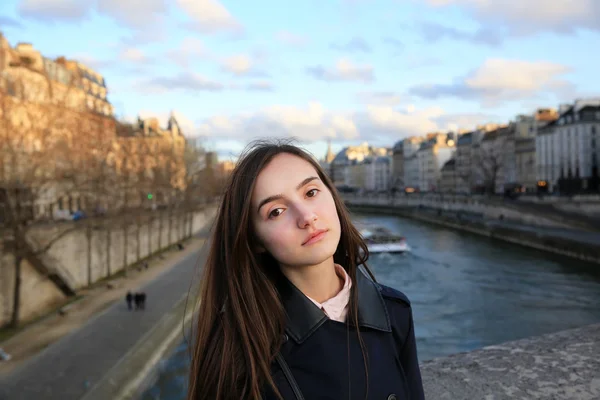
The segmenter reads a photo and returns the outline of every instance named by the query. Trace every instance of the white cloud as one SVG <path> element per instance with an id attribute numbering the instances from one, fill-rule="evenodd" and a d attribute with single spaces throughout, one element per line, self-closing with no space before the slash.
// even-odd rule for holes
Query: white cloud
<path id="1" fill-rule="evenodd" d="M 143 63 L 148 61 L 148 58 L 142 50 L 135 48 L 124 48 L 120 53 L 120 57 L 123 61 L 139 63 Z"/>
<path id="2" fill-rule="evenodd" d="M 180 43 L 178 47 L 171 49 L 167 52 L 167 57 L 175 63 L 185 68 L 189 67 L 190 63 L 195 60 L 205 57 L 210 57 L 210 52 L 206 48 L 200 39 L 189 37 L 185 37 Z"/>
<path id="3" fill-rule="evenodd" d="M 316 66 L 307 68 L 307 73 L 316 79 L 328 81 L 354 81 L 366 83 L 372 83 L 375 79 L 373 67 L 369 65 L 357 65 L 346 59 L 340 59 L 334 67 L 330 67 Z"/>
<path id="4" fill-rule="evenodd" d="M 530 98 L 546 93 L 554 93 L 559 94 L 572 89 L 572 85 L 562 77 L 572 70 L 564 65 L 542 61 L 529 61 L 495 58 L 486 60 L 481 66 L 464 77 L 451 84 L 437 84 L 416 86 L 410 89 L 410 94 L 425 98 L 433 99 L 446 96 L 453 96 L 471 99 L 479 99 L 491 106 L 503 101 L 511 101 Z"/>
<path id="5" fill-rule="evenodd" d="M 199 129 L 203 136 L 249 140 L 256 137 L 296 137 L 301 140 L 312 141 L 327 137 L 350 139 L 357 137 L 359 131 L 349 115 L 329 113 L 320 103 L 314 102 L 302 108 L 282 105 L 274 105 L 259 111 L 232 116 L 217 116 L 209 118 L 202 122 Z"/>
<path id="6" fill-rule="evenodd" d="M 383 106 L 369 106 L 362 110 L 350 112 L 336 112 L 325 108 L 321 103 L 313 102 L 301 107 L 282 105 L 273 105 L 259 110 L 246 112 L 235 115 L 217 115 L 198 121 L 194 121 L 178 111 L 173 112 L 187 137 L 203 137 L 207 143 L 213 143 L 224 152 L 228 149 L 222 143 L 238 143 L 240 149 L 251 140 L 261 137 L 293 137 L 306 144 L 332 139 L 336 143 L 355 143 L 359 141 L 366 141 L 383 145 L 389 145 L 402 138 L 414 135 L 422 135 L 429 132 L 444 131 L 458 127 L 472 129 L 477 124 L 490 121 L 492 117 L 482 114 L 447 114 L 439 107 L 420 109 L 410 105 L 401 110 Z M 142 118 L 157 117 L 162 126 L 166 126 L 169 113 L 158 113 L 145 110 L 139 113 Z"/>
<path id="7" fill-rule="evenodd" d="M 241 54 L 232 56 L 226 58 L 221 61 L 221 69 L 226 72 L 232 74 L 236 76 L 267 76 L 268 74 L 260 69 L 256 64 L 255 60 L 250 57 L 246 55 Z"/>
<path id="8" fill-rule="evenodd" d="M 477 19 L 483 23 L 493 23 L 506 28 L 509 32 L 519 35 L 531 34 L 540 31 L 551 31 L 563 33 L 571 33 L 580 28 L 596 30 L 600 30 L 600 3 L 596 0 L 555 0 L 551 1 L 541 0 L 505 0 L 501 1 L 493 0 L 425 0 L 433 7 L 444 7 L 457 5 L 465 7 Z"/>
<path id="9" fill-rule="evenodd" d="M 284 44 L 298 47 L 306 45 L 308 41 L 306 37 L 287 31 L 281 31 L 276 34 L 276 39 Z"/>
<path id="10" fill-rule="evenodd" d="M 83 20 L 89 17 L 90 13 L 94 11 L 113 19 L 125 27 L 132 28 L 131 37 L 122 39 L 127 43 L 136 44 L 154 41 L 162 39 L 164 31 L 164 24 L 168 11 L 166 0 L 130 0 L 126 1 L 114 0 L 98 0 L 94 1 L 74 0 L 21 0 L 18 4 L 18 11 L 21 16 L 47 22 L 74 22 Z"/>
<path id="11" fill-rule="evenodd" d="M 199 74 L 188 72 L 180 72 L 179 74 L 170 77 L 166 76 L 162 76 L 141 80 L 134 82 L 133 87 L 137 92 L 148 94 L 160 94 L 170 92 L 177 90 L 186 91 L 192 93 L 196 93 L 200 91 L 208 91 L 212 92 L 221 91 L 226 87 L 222 83 L 209 79 Z"/>
<path id="12" fill-rule="evenodd" d="M 103 60 L 99 59 L 95 56 L 87 53 L 77 53 L 72 55 L 72 58 L 91 68 L 95 70 L 100 71 L 104 70 L 105 68 L 109 68 L 115 65 L 115 60 Z"/>
<path id="13" fill-rule="evenodd" d="M 247 141 L 259 137 L 294 137 L 305 142 L 313 142 L 330 138 L 338 142 L 375 141 L 392 143 L 400 138 L 446 129 L 456 124 L 453 118 L 441 119 L 447 116 L 443 110 L 436 107 L 421 109 L 410 107 L 405 111 L 383 106 L 369 106 L 362 110 L 350 112 L 336 112 L 326 109 L 321 103 L 313 102 L 304 107 L 274 105 L 261 110 L 230 116 L 224 115 L 214 116 L 201 121 L 196 131 L 203 136 L 221 140 L 234 140 Z"/>
<path id="14" fill-rule="evenodd" d="M 500 59 L 487 59 L 484 64 L 464 81 L 471 88 L 484 90 L 501 92 L 506 91 L 528 93 L 563 85 L 563 81 L 559 80 L 558 77 L 570 71 L 569 67 L 559 64 L 544 61 L 534 62 L 518 60 Z"/>
<path id="15" fill-rule="evenodd" d="M 243 75 L 247 73 L 251 70 L 252 66 L 252 62 L 248 56 L 244 55 L 236 55 L 225 59 L 222 64 L 223 69 L 231 73 L 238 75 Z"/>
<path id="16" fill-rule="evenodd" d="M 98 12 L 109 16 L 121 23 L 128 26 L 138 28 L 145 29 L 163 21 L 168 10 L 166 0 L 129 0 L 125 1 L 119 0 L 97 0 L 97 8 Z M 86 1 L 79 1 L 83 4 Z"/>
<path id="17" fill-rule="evenodd" d="M 207 33 L 224 32 L 222 31 L 239 33 L 243 30 L 242 26 L 221 3 L 216 0 L 176 0 L 179 6 L 193 21 L 193 28 L 201 32 Z"/>
<path id="18" fill-rule="evenodd" d="M 134 28 L 133 37 L 127 40 L 130 43 L 146 42 L 158 40 L 163 38 L 166 20 L 169 16 L 169 7 L 170 1 L 164 0 L 88 0 L 20 0 L 18 7 L 19 15 L 44 21 L 62 22 L 83 20 L 94 10 L 115 20 L 126 27 Z M 242 26 L 218 0 L 177 0 L 176 4 L 192 21 L 191 27 L 195 30 L 205 33 L 212 33 L 224 31 L 238 33 L 243 31 Z"/>
<path id="19" fill-rule="evenodd" d="M 90 10 L 90 5 L 78 0 L 21 0 L 18 4 L 18 11 L 21 16 L 40 20 L 64 22 L 64 21 L 79 20 L 86 18 L 89 14 Z"/>
<path id="20" fill-rule="evenodd" d="M 367 106 L 367 118 L 370 123 L 380 131 L 391 133 L 398 133 L 403 136 L 418 135 L 438 130 L 440 127 L 434 120 L 444 115 L 444 110 L 438 107 L 434 107 L 422 110 L 417 110 L 413 107 L 406 111 L 400 111 L 387 106 Z"/>
<path id="21" fill-rule="evenodd" d="M 269 92 L 274 90 L 274 87 L 272 83 L 268 81 L 259 81 L 250 83 L 246 86 L 246 90 L 251 91 L 258 91 Z"/>
<path id="22" fill-rule="evenodd" d="M 360 92 L 356 94 L 357 100 L 364 104 L 375 105 L 382 105 L 393 106 L 399 104 L 401 100 L 401 98 L 397 93 L 388 91 L 372 91 L 370 92 Z"/>

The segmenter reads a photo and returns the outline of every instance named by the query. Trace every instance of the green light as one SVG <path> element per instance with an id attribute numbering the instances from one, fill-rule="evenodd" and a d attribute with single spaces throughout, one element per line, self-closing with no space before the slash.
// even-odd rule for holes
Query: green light
<path id="1" fill-rule="evenodd" d="M 149 193 L 147 196 L 148 199 L 151 200 L 152 200 L 153 196 L 153 194 Z"/>

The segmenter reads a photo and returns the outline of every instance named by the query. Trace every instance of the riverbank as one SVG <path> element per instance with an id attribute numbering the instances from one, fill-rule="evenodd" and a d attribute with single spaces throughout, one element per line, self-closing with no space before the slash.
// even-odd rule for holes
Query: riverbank
<path id="1" fill-rule="evenodd" d="M 39 398 L 50 400 L 69 398 L 79 399 L 99 391 L 103 383 L 110 382 L 109 390 L 116 382 L 119 389 L 130 389 L 143 379 L 169 348 L 168 343 L 177 343 L 181 340 L 183 314 L 182 309 L 193 310 L 193 303 L 186 304 L 187 296 L 194 300 L 193 287 L 197 283 L 198 265 L 202 262 L 205 231 L 187 243 L 185 249 L 164 260 L 166 266 L 160 270 L 152 267 L 142 273 L 155 271 L 150 278 L 127 285 L 113 286 L 109 292 L 111 298 L 102 309 L 92 308 L 85 310 L 71 310 L 61 321 L 73 329 L 64 329 L 64 334 L 33 357 L 18 364 L 5 363 L 16 366 L 0 376 L 0 398 L 13 400 Z M 129 311 L 125 303 L 124 295 L 128 288 L 143 291 L 147 294 L 146 306 L 143 311 Z M 117 376 L 116 372 L 124 366 L 128 366 L 127 374 Z M 135 362 L 126 363 L 135 355 Z M 113 396 L 103 397 L 113 400 Z M 18 335 L 11 340 L 18 340 Z"/>
<path id="2" fill-rule="evenodd" d="M 451 213 L 421 208 L 395 207 L 388 205 L 346 203 L 351 212 L 402 216 L 437 225 L 468 232 L 548 252 L 595 263 L 600 265 L 600 234 L 591 233 L 573 230 L 560 230 L 549 228 L 536 228 L 501 220 L 493 220 L 482 218 L 470 218 L 468 214 Z"/>
<path id="3" fill-rule="evenodd" d="M 600 399 L 600 323 L 583 327 L 483 348 L 482 349 L 432 360 L 422 364 L 421 369 L 426 398 L 444 400 L 490 399 L 499 400 L 527 399 L 588 400 Z"/>

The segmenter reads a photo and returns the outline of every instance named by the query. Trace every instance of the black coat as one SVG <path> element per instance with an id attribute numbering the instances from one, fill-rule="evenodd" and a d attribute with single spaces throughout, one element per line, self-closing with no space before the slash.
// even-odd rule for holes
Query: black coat
<path id="1" fill-rule="evenodd" d="M 411 305 L 407 297 L 399 291 L 374 282 L 360 270 L 357 274 L 359 329 L 368 357 L 368 397 L 366 397 L 367 381 L 360 343 L 354 326 L 332 320 L 286 278 L 278 288 L 287 314 L 286 334 L 281 352 L 305 400 L 355 399 L 384 400 L 424 399 L 421 377 L 418 362 Z M 296 400 L 295 395 L 279 364 L 274 362 L 272 370 L 273 378 L 285 400 Z M 276 400 L 276 396 L 269 388 L 264 395 L 264 400 Z"/>

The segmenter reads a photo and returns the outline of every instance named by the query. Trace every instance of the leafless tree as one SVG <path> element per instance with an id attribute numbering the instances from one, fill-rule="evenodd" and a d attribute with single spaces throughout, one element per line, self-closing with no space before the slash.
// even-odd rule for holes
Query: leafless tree
<path id="1" fill-rule="evenodd" d="M 505 165 L 505 149 L 506 137 L 497 130 L 488 133 L 476 147 L 473 153 L 473 167 L 474 183 L 482 188 L 485 193 L 491 195 L 496 193 L 496 189 L 500 179 L 502 171 Z"/>
<path id="2" fill-rule="evenodd" d="M 74 83 L 58 87 L 45 73 L 31 69 L 31 60 L 25 58 L 20 65 L 11 65 L 12 71 L 2 71 L 0 83 L 0 226 L 4 231 L 3 247 L 11 252 L 14 258 L 14 277 L 12 315 L 10 325 L 16 327 L 20 320 L 22 263 L 25 259 L 55 283 L 65 295 L 74 295 L 73 289 L 61 278 L 60 274 L 39 260 L 55 243 L 75 229 L 71 224 L 52 230 L 52 235 L 46 236 L 42 244 L 36 243 L 29 234 L 36 222 L 51 218 L 57 201 L 68 198 L 70 190 L 64 179 L 71 173 L 69 163 L 65 161 L 73 132 L 69 130 L 70 123 L 78 112 L 71 97 Z"/>

